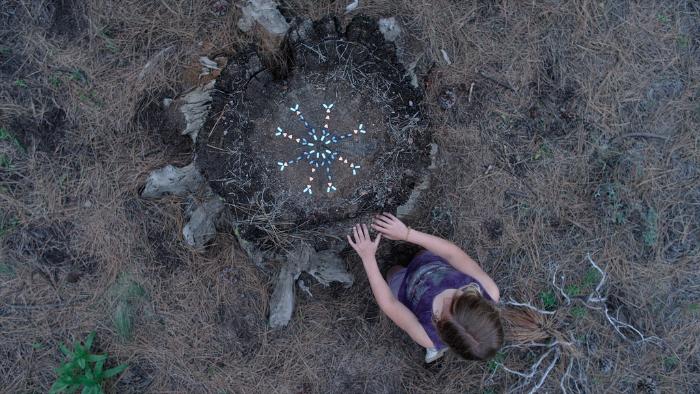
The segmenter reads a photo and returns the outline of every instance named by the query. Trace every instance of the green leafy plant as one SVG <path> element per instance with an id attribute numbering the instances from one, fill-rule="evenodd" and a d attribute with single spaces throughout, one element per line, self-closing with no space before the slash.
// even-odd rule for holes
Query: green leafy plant
<path id="1" fill-rule="evenodd" d="M 495 372 L 498 367 L 503 361 L 506 355 L 502 352 L 497 352 L 495 356 L 487 362 L 487 367 L 491 372 Z"/>
<path id="2" fill-rule="evenodd" d="M 583 279 L 583 287 L 587 289 L 593 290 L 595 286 L 599 283 L 600 279 L 600 272 L 591 266 L 586 272 Z"/>
<path id="3" fill-rule="evenodd" d="M 53 88 L 58 88 L 62 85 L 62 81 L 60 77 L 58 75 L 54 75 L 49 78 L 49 82 Z"/>
<path id="4" fill-rule="evenodd" d="M 587 312 L 586 308 L 578 305 L 577 306 L 573 306 L 570 311 L 571 315 L 576 319 L 580 319 L 586 316 Z"/>
<path id="5" fill-rule="evenodd" d="M 24 79 L 18 79 L 14 81 L 15 86 L 17 86 L 23 88 L 27 88 L 28 86 L 28 85 Z"/>
<path id="6" fill-rule="evenodd" d="M 554 292 L 550 291 L 544 291 L 539 293 L 539 297 L 541 302 L 542 302 L 543 306 L 546 310 L 550 311 L 556 308 L 557 304 L 557 300 L 555 295 Z"/>
<path id="7" fill-rule="evenodd" d="M 57 379 L 50 389 L 50 394 L 59 393 L 73 393 L 82 387 L 82 394 L 92 394 L 103 393 L 103 383 L 108 379 L 114 377 L 125 370 L 129 365 L 123 364 L 105 370 L 104 366 L 109 354 L 92 354 L 91 351 L 95 336 L 95 331 L 91 332 L 83 343 L 76 343 L 72 350 L 67 347 L 62 343 L 60 349 L 67 359 L 60 367 L 56 369 Z"/>
<path id="8" fill-rule="evenodd" d="M 564 290 L 568 297 L 576 297 L 580 295 L 581 295 L 581 290 L 579 286 L 574 284 L 570 284 L 572 285 L 567 285 Z"/>
<path id="9" fill-rule="evenodd" d="M 24 150 L 24 148 L 16 137 L 9 132 L 8 130 L 3 127 L 0 127 L 0 141 L 8 141 L 15 145 L 18 149 Z"/>
<path id="10" fill-rule="evenodd" d="M 79 83 L 86 83 L 87 81 L 87 77 L 86 73 L 82 70 L 78 68 L 76 68 L 71 71 L 70 75 L 70 79 Z"/>
<path id="11" fill-rule="evenodd" d="M 119 52 L 119 50 L 117 46 L 111 36 L 112 32 L 107 28 L 104 28 L 99 34 L 101 38 L 105 41 L 105 46 L 106 46 L 108 50 L 115 54 Z"/>
<path id="12" fill-rule="evenodd" d="M 668 371 L 673 369 L 680 364 L 680 360 L 675 356 L 668 356 L 663 359 L 664 368 Z"/>

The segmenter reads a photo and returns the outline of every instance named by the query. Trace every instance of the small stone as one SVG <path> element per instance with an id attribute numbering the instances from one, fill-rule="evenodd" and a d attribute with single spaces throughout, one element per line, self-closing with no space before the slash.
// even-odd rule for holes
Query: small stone
<path id="1" fill-rule="evenodd" d="M 386 40 L 392 42 L 396 41 L 402 31 L 395 17 L 391 17 L 389 18 L 383 18 L 379 19 L 378 23 L 380 31 Z"/>

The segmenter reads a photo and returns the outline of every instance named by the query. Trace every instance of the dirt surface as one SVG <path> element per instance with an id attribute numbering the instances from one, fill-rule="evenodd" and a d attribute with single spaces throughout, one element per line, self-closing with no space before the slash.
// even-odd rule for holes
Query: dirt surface
<path id="1" fill-rule="evenodd" d="M 284 179 L 274 164 L 289 147 L 269 136 L 279 124 L 298 125 L 284 110 L 293 104 L 292 90 L 306 84 L 309 104 L 298 103 L 314 122 L 324 112 L 317 104 L 328 99 L 307 76 L 294 78 L 294 69 L 269 67 L 274 57 L 255 31 L 245 35 L 235 28 L 241 9 L 206 0 L 145 2 L 141 1 L 5 0 L 0 11 L 0 393 L 48 392 L 62 359 L 58 344 L 78 340 L 96 330 L 98 350 L 109 353 L 110 366 L 126 362 L 130 369 L 104 386 L 108 393 L 277 393 L 528 392 L 540 383 L 539 392 L 695 393 L 700 385 L 700 291 L 700 156 L 699 131 L 700 9 L 695 1 L 497 2 L 437 0 L 360 1 L 357 9 L 345 15 L 346 1 L 284 0 L 283 13 L 291 24 L 337 15 L 338 22 L 311 26 L 325 37 L 330 60 L 339 40 L 367 43 L 367 53 L 382 53 L 380 64 L 395 64 L 397 57 L 416 71 L 426 132 L 440 147 L 432 184 L 419 201 L 411 227 L 448 237 L 474 257 L 499 285 L 503 299 L 529 303 L 552 314 L 519 323 L 529 329 L 524 337 L 546 346 L 527 346 L 513 339 L 490 363 L 468 362 L 451 355 L 436 364 L 424 365 L 422 350 L 379 311 L 359 260 L 350 252 L 345 258 L 357 282 L 350 288 L 325 287 L 302 275 L 311 295 L 297 288 L 297 307 L 288 328 L 271 331 L 265 324 L 275 271 L 269 260 L 255 268 L 230 233 L 221 232 L 204 252 L 189 249 L 182 240 L 186 199 L 169 197 L 155 202 L 139 198 L 139 190 L 150 171 L 171 164 L 181 166 L 193 161 L 191 144 L 162 117 L 161 102 L 204 82 L 198 57 L 244 59 L 255 46 L 264 72 L 251 82 L 261 89 L 287 81 L 288 90 L 271 91 L 277 101 L 250 128 L 271 157 L 250 168 L 273 183 L 307 175 L 302 171 Z M 332 116 L 342 128 L 364 119 L 354 113 L 372 107 L 372 99 L 352 104 L 355 90 L 327 78 L 315 49 L 290 45 L 285 55 L 343 93 Z M 402 30 L 396 44 L 380 44 L 372 27 L 348 28 L 359 12 L 374 18 L 395 16 Z M 122 278 L 141 295 L 127 304 L 132 324 L 129 340 L 121 336 L 115 323 L 123 310 Z M 412 250 L 404 244 L 382 241 L 381 268 L 406 261 Z M 607 274 L 599 302 L 588 301 L 600 278 L 588 256 Z M 351 194 L 366 184 L 338 169 L 347 185 L 337 191 Z M 369 199 L 358 211 L 388 207 L 387 201 Z M 369 129 L 357 142 L 358 149 L 380 137 Z M 383 106 L 368 116 L 392 122 Z M 262 229 L 270 210 L 250 221 Z M 350 219 L 340 228 L 322 231 L 341 235 Z M 555 337 L 562 345 L 548 349 Z"/>
<path id="2" fill-rule="evenodd" d="M 275 77 L 275 66 L 265 66 L 255 50 L 244 51 L 231 60 L 218 79 L 210 116 L 197 142 L 196 162 L 214 188 L 233 208 L 237 223 L 246 223 L 267 216 L 265 222 L 241 231 L 243 236 L 263 244 L 258 234 L 276 231 L 274 238 L 266 241 L 285 244 L 284 234 L 297 239 L 304 231 L 315 233 L 309 240 L 320 245 L 319 234 L 334 238 L 344 235 L 345 228 L 353 224 L 347 221 L 364 214 L 394 210 L 406 201 L 420 176 L 427 172 L 430 137 L 420 110 L 421 93 L 409 84 L 404 67 L 397 63 L 394 48 L 385 41 L 373 18 L 355 17 L 343 31 L 336 18 L 329 17 L 315 22 L 301 19 L 291 32 L 290 52 L 285 77 Z M 341 233 L 332 232 L 328 228 L 341 228 Z M 319 225 L 333 225 L 322 230 Z"/>

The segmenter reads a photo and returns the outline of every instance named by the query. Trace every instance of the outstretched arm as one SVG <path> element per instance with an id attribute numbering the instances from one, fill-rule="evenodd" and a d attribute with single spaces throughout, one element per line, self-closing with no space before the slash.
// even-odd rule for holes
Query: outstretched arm
<path id="1" fill-rule="evenodd" d="M 412 229 L 408 227 L 392 214 L 388 213 L 384 213 L 375 217 L 372 227 L 377 231 L 386 237 L 393 240 L 402 240 L 416 244 L 445 259 L 457 270 L 471 276 L 482 284 L 485 289 L 495 302 L 498 302 L 500 295 L 498 287 L 491 277 L 469 256 L 460 248 L 451 242 L 441 238 Z"/>
<path id="2" fill-rule="evenodd" d="M 354 240 L 348 235 L 348 240 L 350 244 L 356 251 L 361 258 L 364 267 L 367 274 L 372 292 L 381 310 L 396 324 L 402 329 L 417 343 L 426 348 L 431 348 L 434 346 L 424 329 L 420 324 L 416 316 L 393 295 L 388 285 L 382 276 L 379 270 L 375 255 L 379 242 L 381 238 L 381 234 L 372 242 L 366 225 L 356 225 L 353 229 L 353 234 Z"/>

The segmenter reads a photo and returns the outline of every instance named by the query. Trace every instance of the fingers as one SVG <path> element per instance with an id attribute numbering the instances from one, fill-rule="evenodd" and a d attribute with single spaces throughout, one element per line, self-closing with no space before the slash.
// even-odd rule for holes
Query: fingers
<path id="1" fill-rule="evenodd" d="M 389 228 L 374 224 L 372 224 L 371 227 L 376 231 L 379 233 L 383 234 L 386 236 L 388 236 L 390 232 L 390 230 Z"/>
<path id="2" fill-rule="evenodd" d="M 384 215 L 386 214 L 381 214 L 383 215 L 378 215 L 374 217 L 375 222 L 381 223 L 385 225 L 391 225 L 391 219 L 387 216 Z"/>
<path id="3" fill-rule="evenodd" d="M 378 246 L 380 241 L 382 237 L 382 235 L 383 234 L 379 233 L 376 238 L 374 242 L 375 246 Z"/>
<path id="4" fill-rule="evenodd" d="M 347 234 L 348 242 L 354 247 L 361 243 L 366 241 L 371 242 L 378 244 L 380 239 L 381 239 L 382 235 L 387 236 L 389 229 L 386 225 L 382 225 L 373 223 L 369 226 L 365 224 L 356 224 L 352 229 L 352 236 Z M 376 239 L 372 241 L 369 229 L 370 227 L 375 230 L 378 234 Z"/>
<path id="5" fill-rule="evenodd" d="M 387 212 L 386 212 L 384 212 L 383 215 L 384 215 L 393 221 L 401 221 L 392 214 Z"/>
<path id="6" fill-rule="evenodd" d="M 383 230 L 388 231 L 391 227 L 391 223 L 388 222 L 377 217 L 377 218 L 374 219 L 373 224 L 374 226 L 382 229 Z"/>

